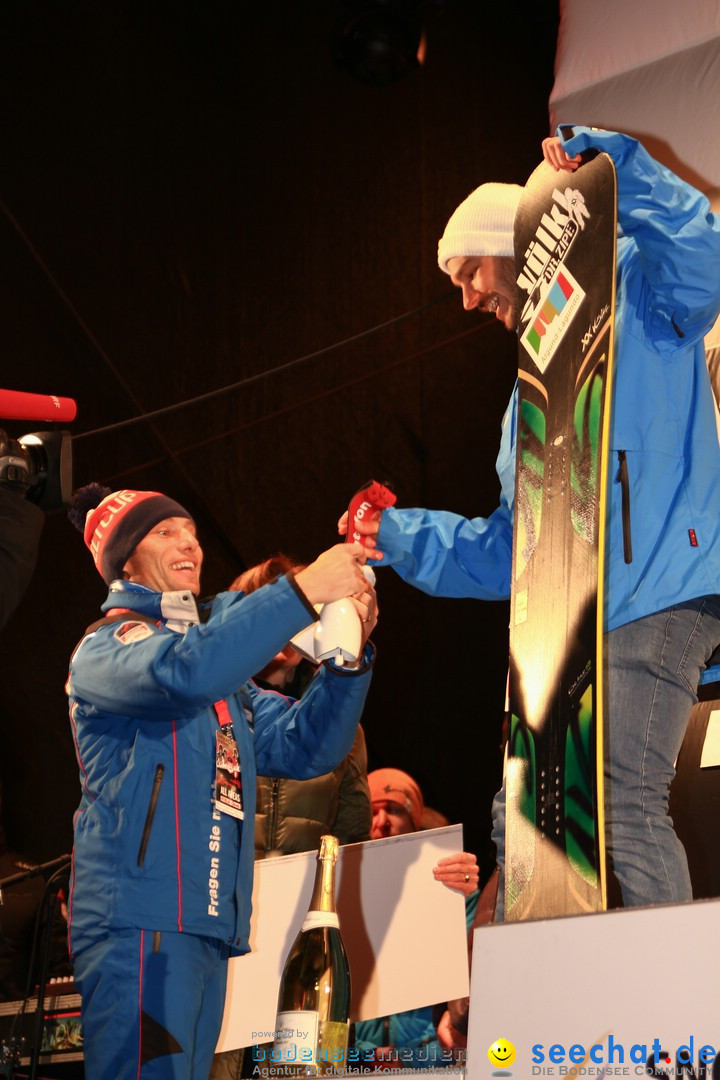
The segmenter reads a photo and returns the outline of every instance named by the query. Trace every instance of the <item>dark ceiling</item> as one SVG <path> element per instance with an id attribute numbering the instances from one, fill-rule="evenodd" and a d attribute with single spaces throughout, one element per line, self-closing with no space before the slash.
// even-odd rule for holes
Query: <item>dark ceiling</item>
<path id="1" fill-rule="evenodd" d="M 336 541 L 335 521 L 360 483 L 372 476 L 395 482 L 399 504 L 442 507 L 473 515 L 492 512 L 499 494 L 494 469 L 501 415 L 513 381 L 515 345 L 496 323 L 465 314 L 435 262 L 437 239 L 452 209 L 484 180 L 523 181 L 539 159 L 552 80 L 557 14 L 555 2 L 501 9 L 477 0 L 346 2 L 339 0 L 266 0 L 261 3 L 4 0 L 0 16 L 3 148 L 1 174 L 3 388 L 74 396 L 79 414 L 72 426 L 75 482 L 167 490 L 196 514 L 206 550 L 206 590 L 215 592 L 244 568 L 280 549 L 306 560 Z M 499 779 L 508 613 L 506 605 L 430 599 L 407 587 L 388 570 L 379 579 L 378 664 L 365 719 L 371 766 L 396 765 L 417 776 L 429 802 L 466 827 L 466 843 L 489 866 L 489 802 Z M 94 619 L 105 590 L 78 535 L 61 512 L 48 515 L 37 570 L 24 600 L 2 635 L 2 777 L 5 819 L 10 839 L 34 858 L 49 858 L 67 849 L 79 790 L 63 691 L 67 659 L 82 629 Z M 424 28 L 425 62 L 398 74 L 394 35 L 368 40 L 347 27 L 366 10 Z M 361 78 L 341 63 L 341 41 L 352 40 Z M 14 437 L 36 428 L 9 420 L 5 426 Z"/>

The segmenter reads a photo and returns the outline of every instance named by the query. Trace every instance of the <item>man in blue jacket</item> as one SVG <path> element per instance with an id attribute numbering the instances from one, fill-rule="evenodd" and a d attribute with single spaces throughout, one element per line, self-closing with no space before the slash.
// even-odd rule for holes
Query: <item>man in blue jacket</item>
<path id="1" fill-rule="evenodd" d="M 256 767 L 262 774 L 306 778 L 332 770 L 351 748 L 367 691 L 374 652 L 367 638 L 376 621 L 376 598 L 358 568 L 364 552 L 360 544 L 336 545 L 296 575 L 288 575 L 248 596 L 236 592 L 217 595 L 201 620 L 196 606 L 203 555 L 191 517 L 179 504 L 157 492 L 124 491 L 108 493 L 92 484 L 88 502 L 74 513 L 97 567 L 110 589 L 101 620 L 89 628 L 72 657 L 67 688 L 83 793 L 76 817 L 69 922 L 75 977 L 82 995 L 86 1077 L 91 1080 L 139 1077 L 207 1080 L 222 1020 L 228 957 L 247 952 L 253 865 Z M 260 690 L 248 680 L 295 634 L 317 617 L 314 606 L 352 595 L 363 623 L 363 654 L 354 668 L 325 663 L 300 702 Z"/>
<path id="2" fill-rule="evenodd" d="M 606 823 L 609 855 L 626 906 L 692 899 L 686 856 L 667 813 L 668 792 L 700 674 L 720 640 L 720 457 L 715 409 L 702 342 L 720 310 L 720 222 L 704 196 L 651 158 L 638 141 L 621 134 L 580 127 L 564 128 L 542 145 L 545 158 L 554 168 L 571 172 L 580 166 L 580 152 L 592 148 L 609 153 L 618 174 L 618 211 L 615 386 L 610 433 L 610 492 L 606 526 L 608 550 L 605 613 L 608 701 Z M 504 417 L 497 469 L 501 484 L 501 504 L 487 520 L 424 510 L 385 510 L 380 521 L 360 523 L 359 530 L 376 536 L 378 554 L 406 580 L 432 595 L 501 599 L 509 596 L 511 576 L 517 388 Z M 519 292 L 513 250 L 513 224 L 522 189 L 516 185 L 483 184 L 452 214 L 439 245 L 439 266 L 461 290 L 465 309 L 494 313 L 510 331 L 518 328 Z M 503 795 L 495 803 L 495 836 L 503 865 Z"/>

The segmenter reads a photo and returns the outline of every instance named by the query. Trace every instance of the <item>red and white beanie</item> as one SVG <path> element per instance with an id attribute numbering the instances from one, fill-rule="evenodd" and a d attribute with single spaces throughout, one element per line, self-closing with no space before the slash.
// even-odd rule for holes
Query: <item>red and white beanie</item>
<path id="1" fill-rule="evenodd" d="M 513 230 L 516 213 L 524 189 L 520 184 L 486 183 L 476 189 L 459 205 L 450 218 L 438 246 L 438 263 L 441 270 L 448 274 L 448 260 L 455 257 L 478 256 L 514 256 Z"/>
<path id="2" fill-rule="evenodd" d="M 94 484 L 77 492 L 73 500 L 75 515 L 71 510 L 70 517 L 78 528 L 82 527 L 85 543 L 92 555 L 97 569 L 107 584 L 122 576 L 123 568 L 139 543 L 155 525 L 166 518 L 180 517 L 192 520 L 192 515 L 173 499 L 155 491 L 120 490 L 101 496 L 108 490 Z M 84 518 L 84 527 L 79 522 L 83 500 L 86 508 L 91 503 Z M 102 500 L 93 506 L 91 501 L 99 496 Z"/>

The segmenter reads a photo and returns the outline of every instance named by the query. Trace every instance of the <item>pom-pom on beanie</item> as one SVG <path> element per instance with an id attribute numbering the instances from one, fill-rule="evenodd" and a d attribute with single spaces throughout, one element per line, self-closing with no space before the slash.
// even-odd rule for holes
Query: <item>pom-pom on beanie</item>
<path id="1" fill-rule="evenodd" d="M 456 257 L 477 256 L 514 256 L 513 230 L 516 213 L 524 189 L 520 184 L 486 183 L 477 188 L 459 205 L 450 218 L 438 246 L 438 264 L 445 273 L 449 273 L 447 265 L 449 259 Z"/>
<path id="2" fill-rule="evenodd" d="M 177 517 L 192 519 L 192 515 L 174 500 L 158 492 L 129 490 L 111 492 L 97 484 L 92 484 L 75 492 L 69 516 L 72 522 L 83 532 L 85 542 L 93 557 L 96 567 L 107 584 L 122 576 L 123 568 L 139 543 L 155 525 L 166 518 Z"/>

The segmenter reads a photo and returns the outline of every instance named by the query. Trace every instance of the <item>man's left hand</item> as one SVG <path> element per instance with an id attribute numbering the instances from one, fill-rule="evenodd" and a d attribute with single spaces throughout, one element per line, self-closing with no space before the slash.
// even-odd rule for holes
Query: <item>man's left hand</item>
<path id="1" fill-rule="evenodd" d="M 544 160 L 553 168 L 557 171 L 566 171 L 575 172 L 582 162 L 580 153 L 572 157 L 565 151 L 562 140 L 558 136 L 553 136 L 543 140 L 542 147 Z"/>

